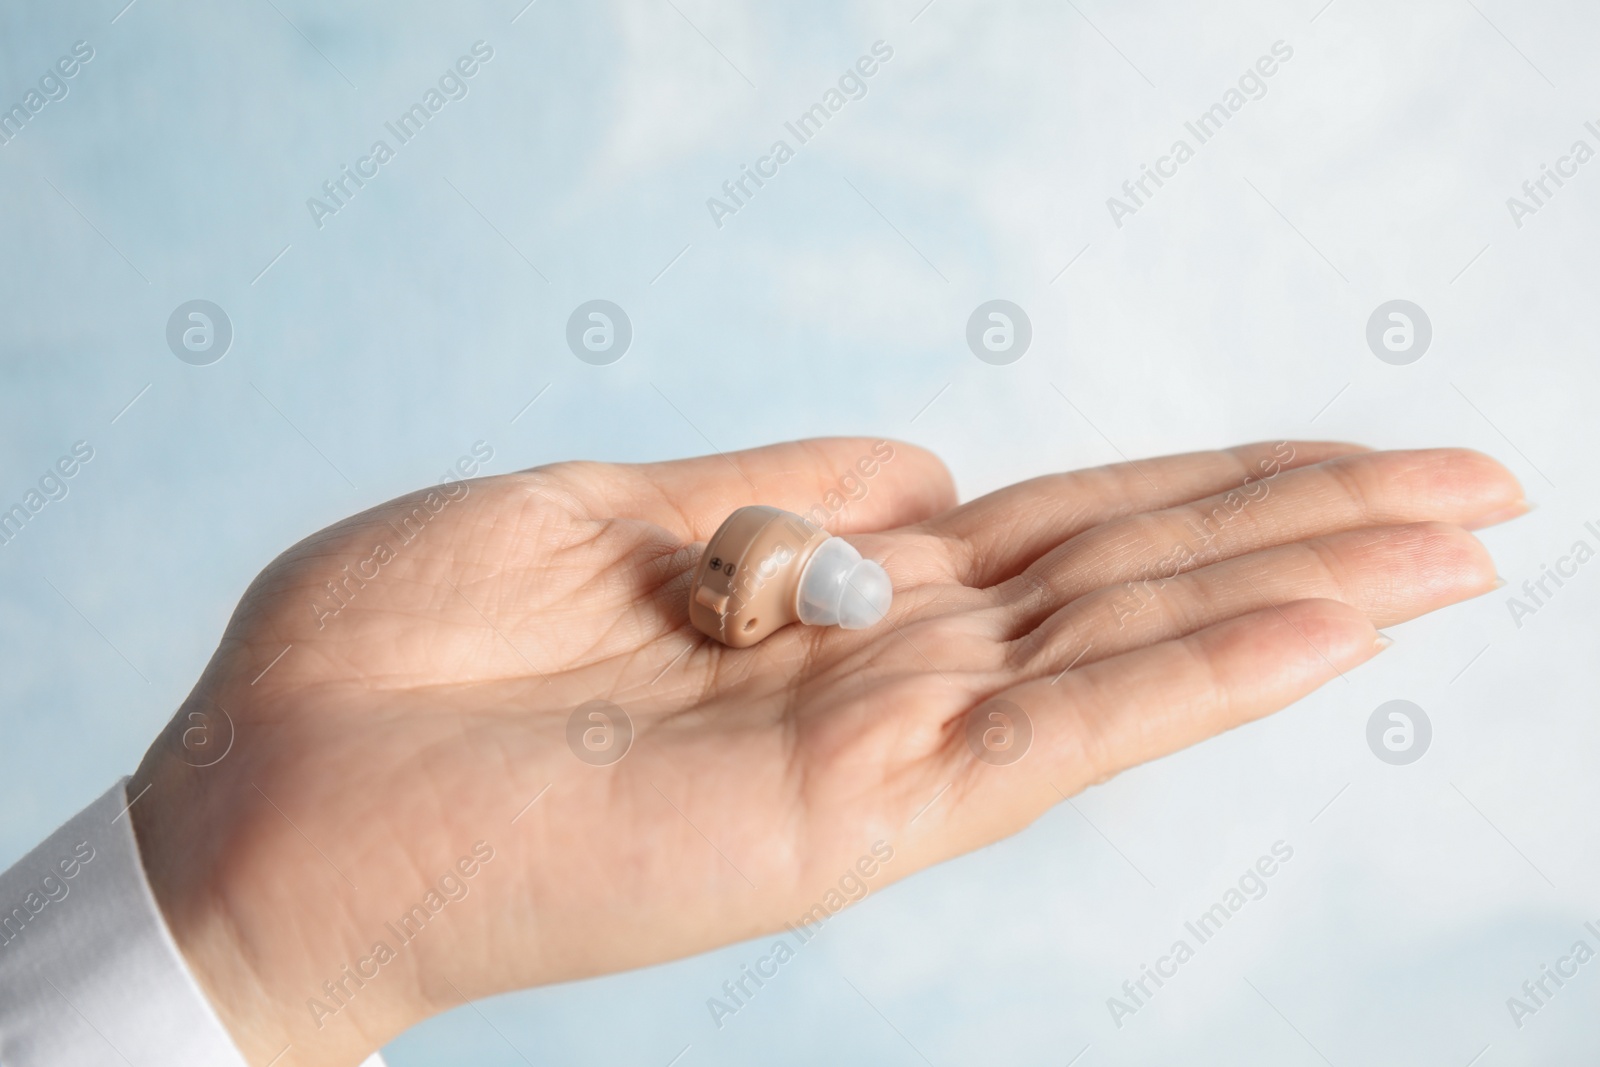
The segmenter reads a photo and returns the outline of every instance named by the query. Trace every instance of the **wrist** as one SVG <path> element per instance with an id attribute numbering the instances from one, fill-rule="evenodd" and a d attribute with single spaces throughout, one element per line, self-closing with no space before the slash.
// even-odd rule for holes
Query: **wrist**
<path id="1" fill-rule="evenodd" d="M 169 931 L 192 976 L 248 1064 L 281 1067 L 354 1067 L 407 1024 L 392 996 L 371 998 L 333 1022 L 308 1009 L 308 998 L 319 991 L 324 955 L 340 938 L 304 918 L 309 914 L 322 918 L 341 909 L 307 905 L 314 895 L 300 892 L 291 884 L 293 863 L 264 864 L 239 850 L 239 842 L 250 840 L 246 829 L 222 815 L 230 800 L 206 791 L 195 770 L 180 761 L 154 770 L 148 758 L 130 784 L 127 796 L 140 798 L 129 809 L 145 875 Z M 224 821 L 235 823 L 233 832 L 219 832 Z M 338 978 L 336 964 L 328 975 Z"/>

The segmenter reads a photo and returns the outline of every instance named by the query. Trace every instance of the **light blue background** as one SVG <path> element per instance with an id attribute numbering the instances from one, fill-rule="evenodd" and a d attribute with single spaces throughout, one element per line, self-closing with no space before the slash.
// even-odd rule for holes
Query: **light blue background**
<path id="1" fill-rule="evenodd" d="M 1094 789 L 1019 836 L 886 891 L 843 915 L 720 1031 L 704 1004 L 761 943 L 626 975 L 505 997 L 426 1022 L 385 1050 L 392 1064 L 817 1064 L 1563 1064 L 1594 1048 L 1600 964 L 1590 964 L 1519 1031 L 1504 1002 L 1600 918 L 1600 797 L 1594 705 L 1600 566 L 1587 567 L 1519 630 L 1505 599 L 1600 520 L 1593 349 L 1600 163 L 1590 164 L 1519 230 L 1504 202 L 1600 118 L 1593 6 L 1489 0 L 1174 3 L 786 3 L 737 7 L 698 0 L 322 5 L 304 0 L 0 5 L 0 105 L 10 106 L 78 39 L 97 55 L 0 155 L 0 504 L 9 507 L 80 438 L 96 457 L 0 556 L 0 864 L 8 863 L 131 767 L 201 670 L 240 591 L 274 553 L 318 527 L 436 478 L 478 439 L 494 445 L 491 473 L 563 458 L 661 459 L 827 432 L 895 435 L 939 450 L 967 497 L 1043 471 L 1256 439 L 1328 435 L 1388 446 L 1468 444 L 1505 458 L 1541 509 L 1486 538 L 1512 588 L 1396 630 L 1392 652 L 1285 713 Z M 1105 1001 L 1280 838 L 1297 850 L 1269 889 L 1119 1031 Z M 320 230 L 304 204 L 480 38 L 496 50 L 470 87 Z M 735 218 L 714 227 L 704 203 L 881 38 L 895 57 Z M 1104 203 L 1280 39 L 1295 57 L 1149 204 L 1117 229 Z M 226 359 L 201 369 L 177 361 L 163 339 L 172 308 L 201 296 L 225 307 L 237 334 Z M 617 365 L 591 368 L 564 348 L 567 314 L 595 296 L 627 308 L 636 340 Z M 962 338 L 971 309 L 998 296 L 1028 309 L 1034 347 L 1008 368 L 979 363 Z M 1434 347 L 1408 368 L 1380 364 L 1362 339 L 1372 309 L 1400 296 L 1428 309 Z M 1413 767 L 1384 766 L 1365 747 L 1367 715 L 1402 696 L 1432 716 L 1434 748 Z"/>

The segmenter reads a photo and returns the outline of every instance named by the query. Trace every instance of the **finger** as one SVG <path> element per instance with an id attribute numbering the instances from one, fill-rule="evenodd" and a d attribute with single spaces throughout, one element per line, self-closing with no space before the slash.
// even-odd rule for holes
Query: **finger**
<path id="1" fill-rule="evenodd" d="M 974 756 L 979 750 L 959 741 L 950 747 L 972 803 L 961 803 L 957 837 L 969 846 L 1018 829 L 1055 802 L 1133 766 L 1173 752 L 1287 706 L 1379 652 L 1384 643 L 1368 620 L 1352 606 L 1312 599 L 1269 608 L 1065 673 L 1056 681 L 1036 679 L 1011 688 L 973 709 L 968 716 L 982 716 L 1001 699 L 1015 706 L 1007 726 L 1022 722 L 1032 726 L 1031 745 L 1010 763 L 998 766 Z"/>
<path id="2" fill-rule="evenodd" d="M 876 531 L 918 522 L 951 508 L 956 499 L 952 478 L 941 460 L 927 450 L 901 442 L 867 438 L 816 438 L 690 459 L 644 464 L 562 464 L 542 470 L 563 476 L 563 486 L 609 516 L 643 518 L 665 525 L 687 541 L 705 541 L 731 512 L 744 505 L 767 504 L 800 514 L 836 534 Z"/>
<path id="3" fill-rule="evenodd" d="M 1439 521 L 1467 527 L 1525 506 L 1519 482 L 1497 460 L 1469 450 L 1440 450 L 1370 453 L 1341 457 L 1262 480 L 1244 490 L 1230 491 L 1166 509 L 1109 522 L 1084 533 L 1043 556 L 1018 579 L 1009 594 L 1020 599 L 1034 597 L 1058 607 L 1097 588 L 1189 571 L 1214 562 L 1279 545 L 1362 527 Z"/>
<path id="4" fill-rule="evenodd" d="M 1366 451 L 1359 445 L 1325 442 L 1252 443 L 1221 451 L 1199 452 L 1044 476 L 1000 489 L 925 523 L 924 528 L 946 540 L 957 562 L 957 577 L 967 585 L 987 588 L 1017 574 L 1043 554 L 1090 527 L 1125 516 L 1184 503 L 1241 486 L 1248 479 L 1257 479 L 1331 458 Z"/>
<path id="5" fill-rule="evenodd" d="M 1494 589 L 1498 577 L 1487 550 L 1470 532 L 1442 522 L 1367 528 L 1277 547 L 1213 564 L 1178 576 L 1103 588 L 1073 600 L 1016 643 L 1014 659 L 1033 671 L 1050 677 L 1069 664 L 1087 665 L 1134 649 L 1180 637 L 1226 620 L 1283 603 L 1311 599 L 1337 600 L 1353 607 L 1379 627 L 1392 625 Z"/>

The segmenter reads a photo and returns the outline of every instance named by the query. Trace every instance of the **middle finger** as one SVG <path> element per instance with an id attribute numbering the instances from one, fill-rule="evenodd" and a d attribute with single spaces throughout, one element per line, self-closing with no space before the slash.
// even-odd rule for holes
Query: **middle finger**
<path id="1" fill-rule="evenodd" d="M 996 590 L 1019 617 L 1013 620 L 1021 632 L 1077 597 L 1103 587 L 1178 574 L 1250 552 L 1361 527 L 1439 521 L 1473 529 L 1526 511 L 1521 486 L 1505 468 L 1489 457 L 1467 450 L 1440 450 L 1370 453 L 1337 458 L 1194 502 L 1105 523 L 1068 540 Z"/>

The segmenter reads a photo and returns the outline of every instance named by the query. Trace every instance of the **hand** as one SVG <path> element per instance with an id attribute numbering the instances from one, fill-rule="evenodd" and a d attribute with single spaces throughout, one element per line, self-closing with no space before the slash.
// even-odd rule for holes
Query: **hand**
<path id="1" fill-rule="evenodd" d="M 666 961 L 780 928 L 810 911 L 868 856 L 873 889 L 1022 829 L 1056 802 L 1121 771 L 1282 708 L 1380 650 L 1376 629 L 1493 589 L 1496 570 L 1470 530 L 1526 511 L 1519 484 L 1495 461 L 1468 451 L 1376 453 L 1325 443 L 1256 445 L 1034 479 L 956 508 L 950 476 L 933 455 L 905 445 L 830 438 L 652 466 L 568 463 L 416 493 L 336 524 L 282 554 L 250 586 L 192 695 L 136 773 L 132 813 L 152 885 L 178 943 L 239 1044 L 254 1063 L 353 1064 L 413 1023 L 474 997 Z M 790 626 L 749 650 L 728 650 L 688 627 L 687 584 L 700 546 L 734 507 L 763 502 L 799 512 L 844 499 L 840 479 L 857 494 L 827 521 L 894 578 L 890 618 L 865 632 Z M 616 703 L 632 721 L 632 746 L 616 763 L 590 766 L 568 744 L 573 709 L 596 698 Z M 231 750 L 212 767 L 182 746 L 195 722 L 232 724 Z M 992 719 L 995 698 L 1022 710 Z"/>

